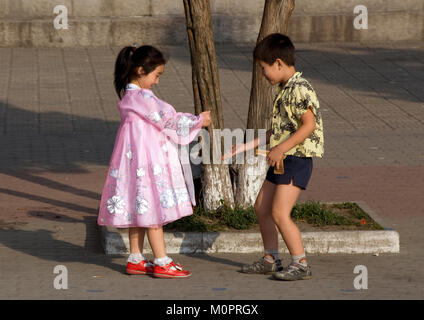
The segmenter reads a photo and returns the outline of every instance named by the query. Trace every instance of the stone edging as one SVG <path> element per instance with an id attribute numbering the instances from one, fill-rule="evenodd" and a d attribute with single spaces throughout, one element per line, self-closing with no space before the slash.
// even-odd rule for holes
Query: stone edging
<path id="1" fill-rule="evenodd" d="M 400 249 L 398 232 L 387 226 L 386 222 L 361 201 L 351 201 L 359 205 L 371 218 L 382 226 L 386 230 L 368 231 L 332 231 L 302 232 L 302 238 L 306 253 L 339 253 L 350 254 L 373 253 L 398 253 Z M 165 232 L 165 238 L 167 253 L 172 254 L 217 253 L 248 253 L 263 252 L 263 246 L 260 233 L 252 232 Z M 118 229 L 105 226 L 100 226 L 102 242 L 106 254 L 129 254 L 128 229 Z M 281 253 L 289 253 L 283 240 L 279 236 L 279 247 Z M 144 254 L 153 253 L 147 241 L 145 241 Z"/>

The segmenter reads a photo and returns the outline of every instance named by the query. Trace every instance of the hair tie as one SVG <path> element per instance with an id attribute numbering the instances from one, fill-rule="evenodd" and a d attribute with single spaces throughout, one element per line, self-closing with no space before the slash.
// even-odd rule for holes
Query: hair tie
<path id="1" fill-rule="evenodd" d="M 129 58 L 132 63 L 132 59 L 135 52 L 137 48 L 135 46 L 131 46 L 131 48 L 129 54 Z"/>
<path id="2" fill-rule="evenodd" d="M 129 46 L 130 48 L 129 57 L 131 57 L 133 55 L 137 48 L 134 46 Z"/>

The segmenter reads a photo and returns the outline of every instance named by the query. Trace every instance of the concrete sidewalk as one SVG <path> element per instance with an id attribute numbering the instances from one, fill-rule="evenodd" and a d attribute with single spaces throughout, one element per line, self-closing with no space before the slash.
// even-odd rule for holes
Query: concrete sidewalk
<path id="1" fill-rule="evenodd" d="M 97 208 L 119 119 L 112 83 L 113 62 L 118 48 L 57 49 L 29 48 L 0 48 L 0 144 L 2 152 L 0 160 L 0 298 L 5 299 L 175 299 L 175 281 L 185 283 L 178 286 L 178 299 L 423 299 L 424 205 L 421 200 L 424 187 L 424 91 L 424 46 L 422 42 L 389 44 L 298 44 L 297 67 L 312 84 L 318 93 L 324 117 L 326 151 L 325 157 L 314 162 L 315 168 L 308 190 L 302 193 L 300 200 L 341 201 L 362 200 L 400 233 L 400 253 L 373 255 L 308 255 L 313 273 L 313 280 L 291 283 L 272 281 L 267 276 L 245 275 L 237 272 L 241 265 L 259 257 L 255 254 L 225 254 L 171 255 L 194 272 L 192 278 L 168 281 L 144 277 L 132 277 L 124 274 L 125 256 L 107 257 L 102 250 L 96 225 Z M 245 127 L 251 78 L 251 46 L 228 46 L 217 46 L 225 125 L 232 129 Z M 160 84 L 155 90 L 159 97 L 174 105 L 178 111 L 194 112 L 191 85 L 191 73 L 188 47 L 164 47 L 171 57 Z M 70 273 L 68 290 L 56 290 L 53 285 L 56 275 L 53 271 L 56 265 L 65 265 Z M 357 264 L 368 267 L 368 290 L 355 290 L 353 284 Z M 289 264 L 289 255 L 283 254 L 283 264 Z"/>

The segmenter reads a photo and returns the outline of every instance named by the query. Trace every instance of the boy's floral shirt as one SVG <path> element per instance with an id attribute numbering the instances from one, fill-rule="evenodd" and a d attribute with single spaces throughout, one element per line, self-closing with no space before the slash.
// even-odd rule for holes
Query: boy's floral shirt
<path id="1" fill-rule="evenodd" d="M 273 148 L 288 138 L 298 130 L 302 124 L 301 117 L 310 108 L 314 114 L 316 122 L 316 130 L 302 142 L 284 154 L 288 155 L 292 155 L 300 157 L 322 157 L 324 152 L 324 142 L 322 118 L 318 99 L 314 90 L 308 81 L 301 77 L 302 72 L 296 72 L 287 82 L 284 86 L 279 86 L 273 105 L 272 126 L 272 133 L 270 141 L 270 147 Z"/>

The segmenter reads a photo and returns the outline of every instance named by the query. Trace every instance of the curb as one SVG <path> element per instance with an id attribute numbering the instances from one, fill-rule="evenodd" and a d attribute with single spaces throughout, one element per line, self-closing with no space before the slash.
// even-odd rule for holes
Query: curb
<path id="1" fill-rule="evenodd" d="M 335 253 L 352 254 L 381 253 L 399 253 L 400 249 L 399 242 L 399 233 L 391 228 L 388 228 L 383 219 L 377 215 L 363 201 L 349 201 L 357 204 L 375 221 L 385 228 L 385 230 L 367 231 L 332 231 L 302 232 L 303 245 L 306 253 L 312 253 L 331 254 Z M 263 252 L 263 245 L 260 233 L 256 232 L 164 232 L 167 253 L 172 254 L 220 253 L 252 253 Z M 128 229 L 119 229 L 106 226 L 99 226 L 104 252 L 109 255 L 129 254 Z M 279 251 L 283 253 L 289 252 L 283 240 L 279 236 Z M 153 253 L 149 243 L 145 241 L 144 253 L 149 254 Z"/>

